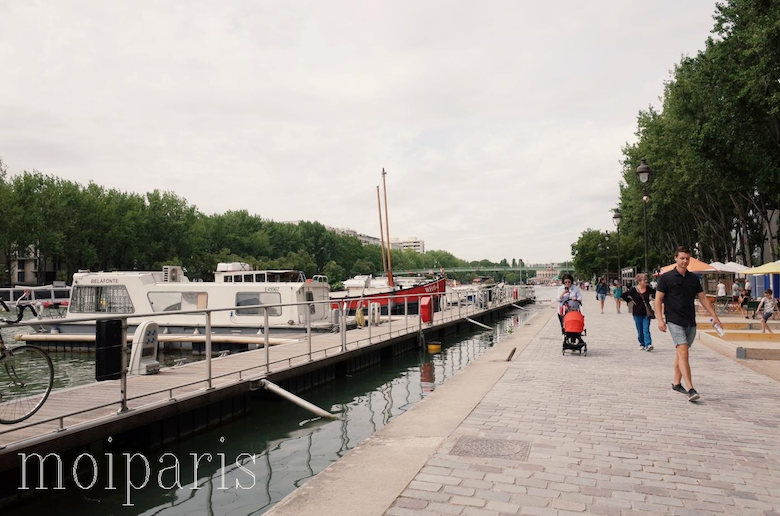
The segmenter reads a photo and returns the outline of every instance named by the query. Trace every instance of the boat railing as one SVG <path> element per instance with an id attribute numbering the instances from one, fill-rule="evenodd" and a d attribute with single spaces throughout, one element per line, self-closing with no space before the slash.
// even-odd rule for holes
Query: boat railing
<path id="1" fill-rule="evenodd" d="M 150 402 L 132 407 L 132 411 L 151 410 L 164 404 L 194 396 L 203 390 L 225 389 L 245 381 L 257 381 L 287 368 L 373 345 L 402 336 L 422 332 L 433 325 L 469 318 L 501 306 L 506 306 L 527 298 L 525 286 L 506 285 L 483 288 L 474 302 L 464 302 L 467 296 L 460 292 L 433 292 L 422 294 L 393 294 L 388 302 L 386 315 L 375 309 L 375 318 L 370 314 L 371 304 L 383 298 L 369 295 L 360 299 L 361 305 L 358 309 L 364 314 L 367 332 L 347 332 L 358 317 L 348 315 L 355 298 L 240 306 L 224 308 L 199 309 L 144 313 L 95 315 L 80 317 L 24 320 L 24 324 L 34 326 L 58 325 L 107 320 L 120 320 L 122 324 L 122 360 L 121 377 L 118 381 L 118 399 L 82 410 L 69 412 L 19 425 L 0 431 L 0 435 L 39 425 L 56 422 L 56 431 L 64 430 L 68 421 L 82 414 L 116 406 L 119 414 L 129 411 L 128 403 L 152 397 Z M 146 318 L 156 320 L 180 314 L 204 314 L 205 360 L 161 369 L 160 375 L 168 369 L 196 366 L 206 362 L 205 377 L 133 396 L 128 396 L 128 359 L 127 336 L 128 319 Z M 261 309 L 264 319 L 262 328 L 263 347 L 249 352 L 264 352 L 264 361 L 219 374 L 213 374 L 212 360 L 228 360 L 237 355 L 213 357 L 212 344 L 211 317 L 214 312 L 236 310 Z M 306 336 L 302 352 L 272 360 L 270 340 L 273 329 L 269 324 L 268 308 L 297 306 L 311 306 L 326 303 L 333 313 L 334 331 L 340 334 L 339 344 L 313 349 L 312 337 L 311 310 L 306 310 Z M 420 307 L 426 297 L 439 306 L 425 317 Z M 275 346 L 300 346 L 301 339 Z M 409 305 L 417 304 L 416 314 L 410 313 Z M 233 376 L 233 381 L 214 383 Z M 181 390 L 201 386 L 185 393 Z M 350 341 L 352 335 L 361 335 Z M 72 426 L 83 422 L 74 421 Z"/>

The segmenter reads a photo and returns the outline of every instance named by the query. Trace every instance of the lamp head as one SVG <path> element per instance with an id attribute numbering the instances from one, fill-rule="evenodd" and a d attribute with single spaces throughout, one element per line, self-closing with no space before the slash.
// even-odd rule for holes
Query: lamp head
<path id="1" fill-rule="evenodd" d="M 646 158 L 641 158 L 641 164 L 637 168 L 636 172 L 640 183 L 645 184 L 649 182 L 653 171 L 650 166 L 646 162 Z"/>

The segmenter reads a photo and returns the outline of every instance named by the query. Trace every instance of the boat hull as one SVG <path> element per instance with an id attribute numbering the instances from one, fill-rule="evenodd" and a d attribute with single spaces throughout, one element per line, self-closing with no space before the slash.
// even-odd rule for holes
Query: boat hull
<path id="1" fill-rule="evenodd" d="M 444 277 L 430 282 L 412 287 L 386 292 L 356 296 L 350 296 L 334 299 L 331 306 L 334 310 L 346 306 L 349 314 L 353 314 L 358 308 L 367 308 L 370 303 L 376 303 L 380 305 L 383 314 L 391 313 L 398 314 L 403 314 L 406 308 L 409 314 L 417 313 L 419 300 L 426 297 L 433 297 L 435 309 L 437 310 L 446 289 L 446 281 Z"/>

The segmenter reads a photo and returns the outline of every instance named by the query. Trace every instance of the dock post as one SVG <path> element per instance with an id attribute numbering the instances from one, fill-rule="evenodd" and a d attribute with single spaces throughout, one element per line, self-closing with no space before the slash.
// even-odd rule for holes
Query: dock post
<path id="1" fill-rule="evenodd" d="M 371 306 L 371 302 L 369 299 L 368 304 L 368 315 L 367 319 L 368 339 L 370 345 L 371 343 L 371 330 L 372 324 L 371 319 L 372 321 Z"/>
<path id="2" fill-rule="evenodd" d="M 211 329 L 211 312 L 206 312 L 205 329 L 205 340 L 206 356 L 207 366 L 208 384 L 207 389 L 209 390 L 213 389 L 212 380 L 212 352 Z"/>
<path id="3" fill-rule="evenodd" d="M 264 316 L 264 343 L 266 362 L 266 373 L 270 372 L 270 348 L 269 335 L 270 331 L 269 326 L 269 315 L 267 309 L 263 308 Z"/>
<path id="4" fill-rule="evenodd" d="M 458 319 L 460 319 L 462 318 L 461 313 L 461 296 L 460 292 L 456 293 L 458 294 Z"/>
<path id="5" fill-rule="evenodd" d="M 122 342 L 121 367 L 121 404 L 119 412 L 121 413 L 128 410 L 127 403 L 127 373 L 128 366 L 127 343 L 127 318 L 123 318 L 121 326 L 122 326 L 121 336 Z"/>
<path id="6" fill-rule="evenodd" d="M 311 307 L 314 305 L 307 305 L 306 310 L 306 326 L 307 336 L 308 350 L 309 362 L 313 361 L 312 360 L 312 341 L 311 318 Z"/>

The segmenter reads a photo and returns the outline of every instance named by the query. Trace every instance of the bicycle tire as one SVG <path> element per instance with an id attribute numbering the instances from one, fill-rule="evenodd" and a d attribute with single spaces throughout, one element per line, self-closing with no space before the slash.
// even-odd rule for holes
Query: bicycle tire
<path id="1" fill-rule="evenodd" d="M 26 420 L 38 411 L 47 399 L 53 387 L 54 375 L 54 368 L 50 356 L 43 350 L 35 346 L 24 345 L 13 348 L 8 348 L 1 360 L 0 375 L 0 424 L 14 424 Z"/>

